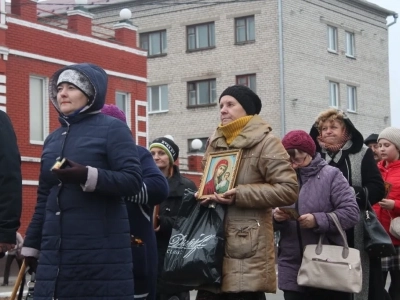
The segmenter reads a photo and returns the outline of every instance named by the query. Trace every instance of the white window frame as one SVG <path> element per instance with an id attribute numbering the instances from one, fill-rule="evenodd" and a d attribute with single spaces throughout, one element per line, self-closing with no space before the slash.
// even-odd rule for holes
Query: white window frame
<path id="1" fill-rule="evenodd" d="M 187 26 L 187 51 L 194 51 L 198 50 L 215 48 L 216 43 L 215 39 L 215 24 L 214 22 L 211 22 L 207 23 L 198 24 Z M 201 37 L 199 33 L 199 28 L 206 26 L 207 30 L 207 46 L 203 47 L 199 46 Z M 194 47 L 191 47 L 191 43 L 192 39 L 194 43 Z"/>
<path id="2" fill-rule="evenodd" d="M 43 120 L 41 121 L 42 125 L 42 138 L 38 139 L 32 136 L 32 131 L 31 133 L 31 129 L 29 133 L 30 144 L 43 145 L 45 140 L 49 133 L 49 120 L 48 116 L 49 114 L 49 110 L 48 84 L 48 78 L 44 77 L 31 75 L 29 78 L 29 128 L 31 128 L 34 124 L 33 120 L 39 117 Z M 33 91 L 31 89 L 31 79 L 41 80 L 41 97 L 38 95 L 32 95 Z M 33 115 L 31 107 L 33 106 L 37 107 L 37 105 L 41 105 L 41 116 Z"/>
<path id="3" fill-rule="evenodd" d="M 339 108 L 339 83 L 331 81 L 329 81 L 329 105 L 330 107 Z"/>
<path id="4" fill-rule="evenodd" d="M 357 87 L 355 86 L 347 85 L 347 111 L 349 112 L 353 112 L 353 113 L 357 112 Z"/>
<path id="5" fill-rule="evenodd" d="M 167 34 L 166 30 L 162 30 L 158 31 L 142 33 L 140 35 L 140 47 L 143 49 L 148 51 L 148 55 L 149 57 L 166 55 L 168 51 L 167 44 Z M 154 49 L 153 50 L 151 40 L 154 38 L 158 38 L 159 40 L 160 49 Z M 159 51 L 159 53 L 154 53 L 154 51 Z"/>
<path id="6" fill-rule="evenodd" d="M 127 124 L 130 129 L 131 129 L 131 97 L 130 93 L 117 91 L 115 95 L 115 105 L 125 113 L 126 121 Z M 122 108 L 118 105 L 117 100 L 118 95 L 120 95 L 124 97 L 124 106 L 126 107 L 122 107 Z"/>
<path id="7" fill-rule="evenodd" d="M 235 18 L 235 43 L 237 44 L 241 44 L 245 43 L 254 42 L 256 38 L 255 35 L 255 19 L 254 15 L 250 15 L 252 16 L 247 16 L 243 17 Z M 239 30 L 243 27 L 244 27 L 245 35 L 244 40 L 239 40 Z M 242 20 L 244 20 L 244 26 L 240 26 L 239 23 Z M 254 38 L 249 38 L 252 34 Z M 253 28 L 251 25 L 251 20 L 253 24 Z M 250 31 L 253 30 L 253 32 Z"/>
<path id="8" fill-rule="evenodd" d="M 149 114 L 160 113 L 168 112 L 169 110 L 169 89 L 168 85 L 164 84 L 166 85 L 151 86 L 147 87 L 148 111 Z M 157 88 L 158 88 L 159 96 L 159 100 L 158 98 L 159 104 L 158 102 L 160 110 L 152 110 L 153 99 L 152 90 L 152 89 Z M 167 91 L 167 97 L 166 99 L 162 99 L 162 94 L 161 89 L 166 87 Z M 161 109 L 163 106 L 163 100 L 167 101 L 166 102 L 167 109 Z"/>
<path id="9" fill-rule="evenodd" d="M 354 58 L 355 56 L 355 34 L 352 32 L 345 31 L 346 41 L 346 56 Z"/>
<path id="10" fill-rule="evenodd" d="M 328 42 L 327 40 L 328 46 L 328 51 L 331 52 L 338 53 L 338 28 L 334 26 L 328 25 L 327 28 L 327 32 Z"/>
<path id="11" fill-rule="evenodd" d="M 213 79 L 203 80 L 188 82 L 187 85 L 188 92 L 187 95 L 187 103 L 188 107 L 198 107 L 211 105 L 215 104 L 217 100 L 216 91 L 216 80 L 215 78 Z M 208 84 L 208 103 L 200 104 L 199 105 L 200 95 L 200 90 L 199 85 L 200 83 L 204 83 L 207 82 Z M 191 98 L 194 97 L 195 99 L 195 104 L 191 104 Z M 195 89 L 190 89 L 191 87 L 192 85 Z"/>

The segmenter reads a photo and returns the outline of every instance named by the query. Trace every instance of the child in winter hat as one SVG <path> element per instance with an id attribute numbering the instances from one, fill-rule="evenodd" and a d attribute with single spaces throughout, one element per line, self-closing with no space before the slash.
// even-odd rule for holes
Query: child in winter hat
<path id="1" fill-rule="evenodd" d="M 389 141 L 393 144 L 394 144 L 398 151 L 399 150 L 400 152 L 400 129 L 395 127 L 387 127 L 379 134 L 378 141 L 378 143 L 380 139 L 385 139 Z"/>

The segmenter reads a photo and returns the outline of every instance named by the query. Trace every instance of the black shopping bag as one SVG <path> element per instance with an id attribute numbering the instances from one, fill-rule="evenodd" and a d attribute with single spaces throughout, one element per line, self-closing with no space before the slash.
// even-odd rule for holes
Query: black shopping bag
<path id="1" fill-rule="evenodd" d="M 222 265 L 224 253 L 224 224 L 225 206 L 216 203 L 215 207 L 202 206 L 194 197 L 194 190 L 186 189 L 184 194 L 182 203 L 175 221 L 164 262 L 163 279 L 168 282 L 178 285 L 182 285 L 194 288 L 204 285 L 220 285 L 222 278 Z"/>

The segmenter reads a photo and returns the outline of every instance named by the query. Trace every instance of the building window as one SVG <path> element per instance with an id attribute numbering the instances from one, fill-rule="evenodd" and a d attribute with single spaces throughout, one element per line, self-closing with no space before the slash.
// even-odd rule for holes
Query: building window
<path id="1" fill-rule="evenodd" d="M 149 104 L 149 113 L 159 112 L 163 112 L 168 111 L 168 85 L 161 85 L 159 86 L 152 86 L 147 88 L 148 95 L 147 96 Z"/>
<path id="2" fill-rule="evenodd" d="M 346 54 L 347 56 L 354 57 L 355 55 L 355 37 L 354 33 L 346 31 Z"/>
<path id="3" fill-rule="evenodd" d="M 187 50 L 193 50 L 209 48 L 215 47 L 215 28 L 214 23 L 206 23 L 208 24 L 195 25 L 187 27 Z"/>
<path id="4" fill-rule="evenodd" d="M 338 52 L 338 43 L 337 28 L 332 26 L 328 26 L 328 49 L 329 51 Z"/>
<path id="5" fill-rule="evenodd" d="M 193 149 L 192 146 L 192 141 L 196 139 L 189 139 L 188 142 L 188 146 L 189 152 L 193 153 L 194 152 L 199 152 L 204 153 L 206 149 L 206 146 L 208 138 L 195 138 L 202 142 L 202 145 L 200 149 Z"/>
<path id="6" fill-rule="evenodd" d="M 242 75 L 236 76 L 236 84 L 241 85 L 247 86 L 248 87 L 255 92 L 256 92 L 256 74 L 250 74 L 246 75 Z"/>
<path id="7" fill-rule="evenodd" d="M 357 108 L 357 90 L 355 86 L 347 86 L 347 106 L 348 104 L 347 110 L 351 112 L 356 112 Z"/>
<path id="8" fill-rule="evenodd" d="M 131 121 L 130 114 L 131 116 L 130 100 L 130 96 L 128 93 L 120 92 L 116 92 L 116 94 L 115 103 L 118 108 L 123 111 L 126 117 L 126 122 L 130 129 L 131 126 Z"/>
<path id="9" fill-rule="evenodd" d="M 47 134 L 46 131 L 46 115 L 45 117 L 47 99 L 46 101 L 46 79 L 40 77 L 32 76 L 30 77 L 29 96 L 30 132 L 30 141 L 34 143 L 39 142 L 40 143 L 44 141 Z"/>
<path id="10" fill-rule="evenodd" d="M 339 84 L 335 82 L 329 82 L 329 100 L 330 98 L 329 106 L 337 108 L 339 107 Z"/>
<path id="11" fill-rule="evenodd" d="M 148 51 L 148 55 L 151 56 L 158 56 L 162 55 L 167 54 L 167 43 L 166 30 L 162 30 L 162 31 L 143 33 L 140 34 L 140 47 L 143 49 Z"/>
<path id="12" fill-rule="evenodd" d="M 208 80 L 192 82 L 188 82 L 188 106 L 194 106 L 207 105 L 212 104 L 216 102 L 216 79 L 211 79 L 213 80 Z"/>
<path id="13" fill-rule="evenodd" d="M 236 18 L 235 21 L 236 43 L 247 43 L 245 42 L 255 41 L 255 25 L 254 16 L 248 16 L 246 17 Z"/>
<path id="14" fill-rule="evenodd" d="M 126 114 L 127 112 L 127 97 L 128 97 L 126 93 L 122 93 L 118 92 L 116 94 L 116 106 Z"/>

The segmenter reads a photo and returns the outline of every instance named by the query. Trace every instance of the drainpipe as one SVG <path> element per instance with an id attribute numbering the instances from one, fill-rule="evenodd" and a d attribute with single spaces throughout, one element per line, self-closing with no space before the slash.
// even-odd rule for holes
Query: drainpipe
<path id="1" fill-rule="evenodd" d="M 279 39 L 279 66 L 280 74 L 279 78 L 280 82 L 280 108 L 281 116 L 281 137 L 282 139 L 286 132 L 285 107 L 285 94 L 284 71 L 284 65 L 283 42 L 283 29 L 282 4 L 282 0 L 278 0 L 278 17 Z"/>
<path id="2" fill-rule="evenodd" d="M 397 13 L 393 15 L 394 20 L 392 21 L 394 22 L 392 22 L 386 26 L 389 27 L 393 25 L 397 22 L 398 14 Z"/>

